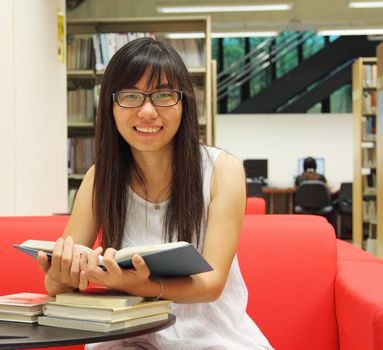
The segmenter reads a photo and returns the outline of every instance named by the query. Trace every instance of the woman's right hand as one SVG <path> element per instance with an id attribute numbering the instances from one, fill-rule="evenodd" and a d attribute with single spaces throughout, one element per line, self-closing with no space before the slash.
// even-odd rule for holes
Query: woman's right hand
<path id="1" fill-rule="evenodd" d="M 71 236 L 67 236 L 65 239 L 61 237 L 56 241 L 51 260 L 49 262 L 47 255 L 40 251 L 37 259 L 40 267 L 45 273 L 47 277 L 46 280 L 46 288 L 49 294 L 57 294 L 56 291 L 66 291 L 79 288 L 80 284 L 80 261 L 87 259 L 86 254 L 80 254 L 78 247 L 75 245 Z M 82 281 L 82 286 L 84 285 L 84 281 Z"/>

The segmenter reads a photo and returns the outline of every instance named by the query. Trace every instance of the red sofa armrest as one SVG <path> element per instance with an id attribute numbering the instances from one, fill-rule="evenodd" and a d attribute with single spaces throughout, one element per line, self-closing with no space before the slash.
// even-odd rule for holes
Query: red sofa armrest
<path id="1" fill-rule="evenodd" d="M 281 215 L 276 218 L 272 215 L 246 215 L 243 224 L 238 250 L 238 261 L 248 289 L 249 297 L 247 311 L 276 349 L 293 350 L 301 349 L 320 350 L 336 350 L 338 345 L 334 295 L 334 285 L 337 267 L 335 235 L 333 228 L 325 219 L 308 216 Z"/>
<path id="2" fill-rule="evenodd" d="M 383 263 L 366 260 L 364 261 L 347 261 L 339 262 L 335 288 L 336 310 L 338 324 L 339 340 L 340 350 L 376 350 L 383 349 Z"/>
<path id="3" fill-rule="evenodd" d="M 383 260 L 345 241 L 337 239 L 338 262 L 349 261 L 370 261 L 383 263 Z"/>

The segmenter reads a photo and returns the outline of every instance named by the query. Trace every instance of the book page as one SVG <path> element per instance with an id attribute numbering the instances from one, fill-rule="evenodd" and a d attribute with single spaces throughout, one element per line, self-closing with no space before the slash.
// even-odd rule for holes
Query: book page
<path id="1" fill-rule="evenodd" d="M 54 248 L 55 244 L 56 243 L 52 241 L 36 240 L 28 240 L 19 245 L 26 247 L 27 247 L 46 252 L 52 252 Z M 77 243 L 76 247 L 77 246 L 80 252 L 88 252 L 88 253 L 92 252 L 92 249 L 83 245 L 78 245 Z"/>
<path id="2" fill-rule="evenodd" d="M 118 251 L 117 252 L 115 256 L 115 261 L 119 261 L 130 258 L 137 254 L 143 255 L 148 253 L 152 253 L 164 250 L 171 249 L 178 247 L 184 246 L 189 244 L 188 242 L 180 241 L 178 242 L 174 242 L 166 243 L 151 245 L 139 246 L 129 247 L 123 248 Z"/>

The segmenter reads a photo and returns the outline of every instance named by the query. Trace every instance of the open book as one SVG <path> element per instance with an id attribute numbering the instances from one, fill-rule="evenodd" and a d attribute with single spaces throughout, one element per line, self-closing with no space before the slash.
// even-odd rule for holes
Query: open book
<path id="1" fill-rule="evenodd" d="M 121 268 L 133 268 L 132 261 L 132 257 L 136 254 L 141 254 L 151 272 L 151 276 L 164 277 L 182 277 L 214 270 L 194 246 L 187 242 L 181 241 L 175 242 L 123 248 L 116 252 L 115 259 Z M 20 244 L 14 244 L 13 246 L 36 259 L 38 251 L 45 251 L 50 257 L 53 250 L 55 242 L 50 241 L 32 240 L 28 240 Z M 78 245 L 80 252 L 90 252 L 93 250 L 87 246 Z M 99 265 L 102 266 L 102 257 L 101 255 Z"/>

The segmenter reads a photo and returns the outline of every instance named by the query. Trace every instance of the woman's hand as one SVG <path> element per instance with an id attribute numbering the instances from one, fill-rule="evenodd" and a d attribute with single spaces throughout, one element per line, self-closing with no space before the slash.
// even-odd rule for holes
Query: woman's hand
<path id="1" fill-rule="evenodd" d="M 61 237 L 56 241 L 51 260 L 50 262 L 45 253 L 39 251 L 37 259 L 40 267 L 45 273 L 48 278 L 54 282 L 56 286 L 61 285 L 67 289 L 68 287 L 73 288 L 79 288 L 80 280 L 80 260 L 83 264 L 87 259 L 86 254 L 81 255 L 78 248 L 74 243 L 72 237 L 69 236 L 64 239 Z M 84 285 L 86 281 L 82 280 L 82 285 Z"/>
<path id="2" fill-rule="evenodd" d="M 98 266 L 99 258 L 102 251 L 98 248 L 89 256 L 87 265 L 83 270 L 86 279 L 92 282 L 103 285 L 108 288 L 122 290 L 130 294 L 146 296 L 156 295 L 158 286 L 153 286 L 153 281 L 149 280 L 150 271 L 142 257 L 137 254 L 133 256 L 132 261 L 134 268 L 132 269 L 121 269 L 118 265 L 114 258 L 116 250 L 112 248 L 107 249 L 102 259 L 105 270 Z"/>

